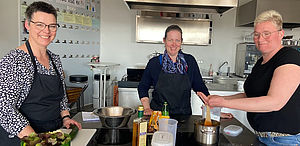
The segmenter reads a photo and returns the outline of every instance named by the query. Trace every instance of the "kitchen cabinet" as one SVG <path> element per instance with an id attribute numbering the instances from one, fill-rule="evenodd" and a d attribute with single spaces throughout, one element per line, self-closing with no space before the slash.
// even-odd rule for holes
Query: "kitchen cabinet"
<path id="1" fill-rule="evenodd" d="M 139 98 L 137 88 L 118 88 L 119 98 L 119 106 L 130 107 L 136 109 L 137 109 L 139 105 L 143 105 L 142 104 Z M 151 89 L 149 90 L 150 102 L 152 98 L 152 93 L 153 89 Z"/>

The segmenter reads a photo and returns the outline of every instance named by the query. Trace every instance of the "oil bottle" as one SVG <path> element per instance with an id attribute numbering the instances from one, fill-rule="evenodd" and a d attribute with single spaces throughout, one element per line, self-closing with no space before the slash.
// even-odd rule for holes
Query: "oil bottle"
<path id="1" fill-rule="evenodd" d="M 160 118 L 170 118 L 169 115 L 169 111 L 167 105 L 168 107 L 168 103 L 166 102 L 164 102 L 164 105 L 162 109 L 162 117 Z"/>
<path id="2" fill-rule="evenodd" d="M 137 118 L 133 120 L 133 129 L 132 142 L 132 146 L 146 146 L 147 130 L 147 120 L 143 118 L 143 114 L 144 110 L 143 106 L 140 105 L 138 108 L 138 116 Z"/>

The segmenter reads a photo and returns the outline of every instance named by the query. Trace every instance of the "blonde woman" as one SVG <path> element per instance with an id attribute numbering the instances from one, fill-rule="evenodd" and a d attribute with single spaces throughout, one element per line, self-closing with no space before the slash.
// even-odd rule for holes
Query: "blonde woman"
<path id="1" fill-rule="evenodd" d="M 212 95 L 208 97 L 201 93 L 199 95 L 211 106 L 215 106 L 224 107 L 247 111 L 247 119 L 257 135 L 260 141 L 268 145 L 300 145 L 300 95 L 300 53 L 296 50 L 292 48 L 282 46 L 281 41 L 284 35 L 284 31 L 282 28 L 282 18 L 280 14 L 272 9 L 264 12 L 257 17 L 254 24 L 254 31 L 253 33 L 254 41 L 258 50 L 262 53 L 262 57 L 257 62 L 253 68 L 251 73 L 246 80 L 244 86 L 245 93 L 242 93 L 231 96 L 220 96 Z"/>

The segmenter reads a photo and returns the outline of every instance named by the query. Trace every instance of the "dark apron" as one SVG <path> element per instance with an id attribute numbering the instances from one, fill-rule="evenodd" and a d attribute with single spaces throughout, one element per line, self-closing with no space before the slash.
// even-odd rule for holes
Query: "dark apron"
<path id="1" fill-rule="evenodd" d="M 170 115 L 191 115 L 192 113 L 190 100 L 191 96 L 191 86 L 189 77 L 187 74 L 181 75 L 183 74 L 174 74 L 166 73 L 162 70 L 159 76 L 158 81 L 152 95 L 153 96 L 152 100 L 150 104 L 152 110 L 157 110 L 161 111 L 163 107 L 163 103 L 166 101 L 168 104 L 169 111 Z"/>
<path id="2" fill-rule="evenodd" d="M 34 77 L 32 86 L 30 91 L 27 97 L 23 103 L 19 110 L 22 115 L 26 117 L 29 121 L 31 127 L 38 133 L 52 131 L 58 129 L 62 126 L 62 122 L 60 114 L 60 102 L 64 95 L 63 86 L 60 77 L 60 75 L 49 54 L 48 55 L 57 74 L 58 75 L 46 75 L 37 73 L 37 68 L 35 60 L 29 43 L 27 40 L 26 46 L 31 57 L 31 60 L 34 66 Z M 18 137 L 9 138 L 8 133 L 0 125 L 0 145 L 11 146 L 20 146 L 20 141 Z"/>

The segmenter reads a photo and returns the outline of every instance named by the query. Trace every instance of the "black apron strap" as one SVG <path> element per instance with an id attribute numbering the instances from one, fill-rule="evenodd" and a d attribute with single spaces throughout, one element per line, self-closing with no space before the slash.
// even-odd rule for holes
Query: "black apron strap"
<path id="1" fill-rule="evenodd" d="M 26 46 L 31 58 L 31 60 L 34 66 L 35 73 L 37 73 L 37 67 L 35 59 L 32 51 L 31 46 L 28 40 L 27 40 L 25 44 L 26 44 Z M 57 75 L 60 75 L 56 66 L 53 62 L 52 58 L 48 51 L 47 52 L 48 56 L 51 63 L 55 70 Z"/>

